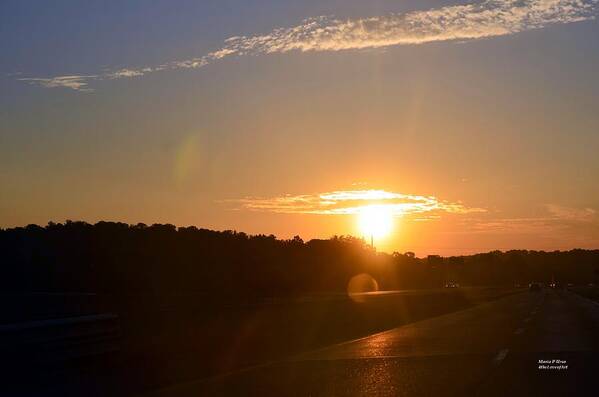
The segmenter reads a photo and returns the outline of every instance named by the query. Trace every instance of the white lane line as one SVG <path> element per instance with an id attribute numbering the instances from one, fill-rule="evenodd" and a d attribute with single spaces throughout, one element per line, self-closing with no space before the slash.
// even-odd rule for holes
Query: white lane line
<path id="1" fill-rule="evenodd" d="M 494 363 L 497 365 L 498 365 L 504 360 L 507 355 L 509 351 L 509 349 L 502 349 L 502 350 L 498 352 L 498 353 L 494 359 Z"/>
<path id="2" fill-rule="evenodd" d="M 521 334 L 525 331 L 524 330 L 523 328 L 519 328 L 515 330 L 514 333 L 514 334 L 519 335 L 517 334 Z"/>
<path id="3" fill-rule="evenodd" d="M 592 304 L 598 306 L 599 306 L 599 302 L 593 300 L 582 296 L 576 293 L 570 292 L 570 296 L 573 296 L 580 301 Z"/>

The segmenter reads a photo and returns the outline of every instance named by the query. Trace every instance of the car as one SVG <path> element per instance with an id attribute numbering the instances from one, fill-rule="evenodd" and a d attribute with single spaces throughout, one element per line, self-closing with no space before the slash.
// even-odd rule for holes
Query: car
<path id="1" fill-rule="evenodd" d="M 450 281 L 445 283 L 445 288 L 459 288 L 459 284 L 456 282 Z"/>
<path id="2" fill-rule="evenodd" d="M 558 289 L 563 289 L 563 285 L 561 283 L 557 282 L 554 282 L 550 283 L 549 287 L 553 289 L 560 290 Z"/>
<path id="3" fill-rule="evenodd" d="M 529 291 L 533 292 L 537 292 L 541 290 L 541 285 L 539 283 L 535 282 L 531 282 L 530 284 L 529 282 Z"/>

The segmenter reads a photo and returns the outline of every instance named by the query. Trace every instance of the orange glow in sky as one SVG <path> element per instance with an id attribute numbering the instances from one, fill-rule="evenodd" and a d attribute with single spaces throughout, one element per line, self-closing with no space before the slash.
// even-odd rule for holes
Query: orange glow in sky
<path id="1" fill-rule="evenodd" d="M 73 39 L 71 21 L 105 18 L 83 2 L 65 14 L 60 6 L 45 11 L 53 16 L 39 19 L 37 8 L 15 3 L 1 14 L 14 18 L 2 37 L 11 56 L 3 58 L 0 105 L 0 228 L 70 220 L 159 223 L 272 235 L 282 238 L 327 239 L 337 234 L 374 240 L 377 251 L 453 255 L 511 249 L 556 250 L 599 247 L 599 111 L 599 85 L 596 72 L 599 68 L 597 0 L 438 2 L 380 2 L 354 1 L 311 2 L 306 7 L 284 0 L 275 9 L 267 4 L 240 7 L 238 12 L 217 12 L 199 2 L 175 19 L 160 6 L 138 5 L 118 8 L 120 22 L 108 36 L 95 27 L 106 25 L 103 20 L 81 25 Z M 153 32 L 157 39 L 139 47 L 138 32 Z M 154 12 L 155 18 L 139 18 L 140 8 Z M 35 31 L 26 30 L 34 17 L 40 25 Z"/>

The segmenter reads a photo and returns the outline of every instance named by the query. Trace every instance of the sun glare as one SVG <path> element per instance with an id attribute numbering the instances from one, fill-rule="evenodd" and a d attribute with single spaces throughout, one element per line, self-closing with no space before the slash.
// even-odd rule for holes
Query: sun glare
<path id="1" fill-rule="evenodd" d="M 361 208 L 358 217 L 358 225 L 363 237 L 368 239 L 373 238 L 382 238 L 387 236 L 391 231 L 393 227 L 393 215 L 391 211 L 387 206 L 381 205 L 369 205 Z"/>

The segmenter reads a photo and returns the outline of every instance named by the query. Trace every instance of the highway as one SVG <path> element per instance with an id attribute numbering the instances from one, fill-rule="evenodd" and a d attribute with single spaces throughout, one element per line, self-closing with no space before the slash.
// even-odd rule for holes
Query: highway
<path id="1" fill-rule="evenodd" d="M 599 395 L 599 305 L 570 292 L 544 289 L 538 292 L 522 292 L 464 310 L 416 322 L 359 339 L 300 354 L 287 359 L 247 368 L 204 380 L 179 384 L 150 394 L 156 397 L 208 396 L 213 395 L 250 396 L 494 396 Z"/>

